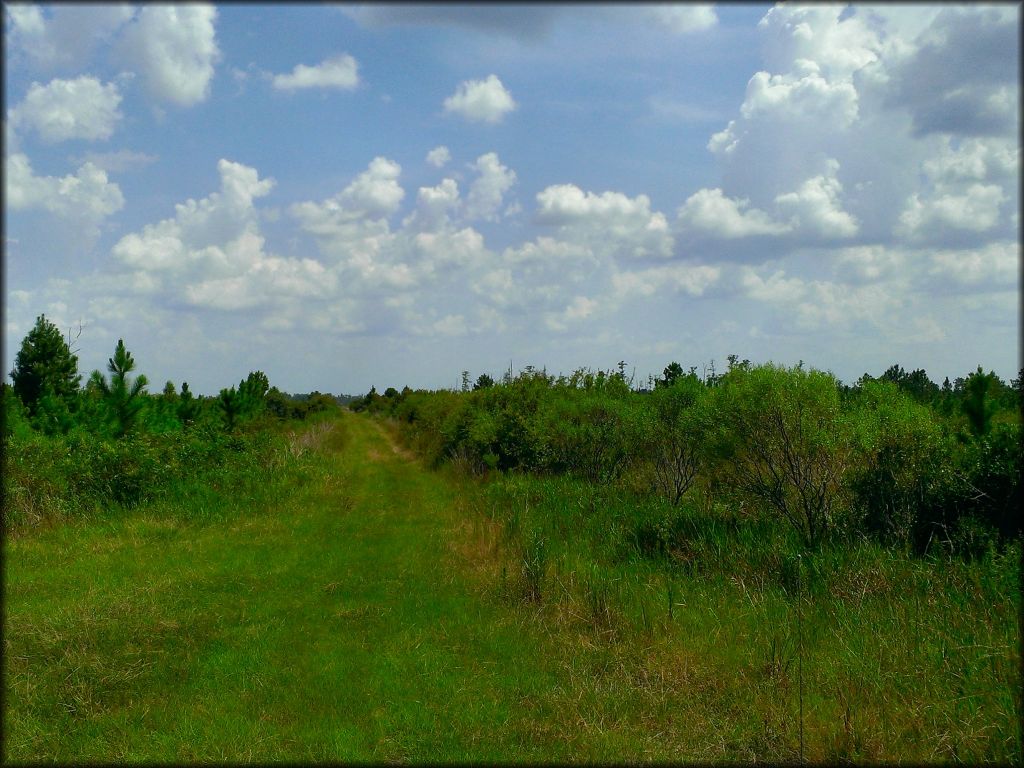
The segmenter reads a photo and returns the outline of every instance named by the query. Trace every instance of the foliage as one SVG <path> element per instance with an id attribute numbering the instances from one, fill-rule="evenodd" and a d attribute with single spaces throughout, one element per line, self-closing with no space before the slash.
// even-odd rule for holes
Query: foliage
<path id="1" fill-rule="evenodd" d="M 721 420 L 726 429 L 723 441 L 736 486 L 751 498 L 766 504 L 792 524 L 808 545 L 817 545 L 834 527 L 843 502 L 843 476 L 850 459 L 851 447 L 840 408 L 837 383 L 832 375 L 800 368 L 788 370 L 773 366 L 761 366 L 729 377 L 721 389 Z"/>
<path id="2" fill-rule="evenodd" d="M 128 375 L 135 367 L 135 361 L 125 347 L 123 339 L 119 339 L 114 356 L 108 360 L 108 370 L 112 376 L 109 383 L 98 370 L 93 372 L 90 381 L 100 394 L 106 406 L 114 437 L 120 437 L 128 433 L 134 426 L 141 410 L 145 404 L 145 388 L 148 382 L 145 376 L 140 373 L 133 382 Z"/>
<path id="3" fill-rule="evenodd" d="M 78 360 L 55 325 L 46 319 L 45 315 L 40 315 L 34 326 L 25 337 L 17 354 L 11 376 L 14 390 L 30 416 L 35 416 L 41 408 L 44 412 L 44 421 L 61 423 L 75 396 L 81 377 L 77 371 Z"/>

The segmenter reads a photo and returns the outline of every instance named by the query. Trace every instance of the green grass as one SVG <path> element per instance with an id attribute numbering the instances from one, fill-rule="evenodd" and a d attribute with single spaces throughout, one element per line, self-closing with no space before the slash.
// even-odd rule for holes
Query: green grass
<path id="1" fill-rule="evenodd" d="M 276 468 L 216 491 L 192 487 L 179 503 L 165 497 L 129 510 L 92 510 L 88 516 L 18 533 L 5 541 L 4 757 L 8 762 L 159 761 L 431 761 L 785 761 L 799 756 L 796 607 L 804 606 L 804 754 L 813 759 L 1020 762 L 1019 587 L 1015 561 L 998 559 L 960 565 L 903 558 L 872 547 L 824 551 L 804 566 L 806 589 L 798 604 L 787 569 L 784 533 L 721 526 L 702 538 L 678 520 L 672 530 L 691 531 L 688 548 L 655 555 L 636 543 L 637 516 L 662 514 L 569 482 L 513 478 L 486 486 L 446 471 L 430 472 L 402 451 L 376 421 L 345 413 L 325 428 L 294 436 Z"/>

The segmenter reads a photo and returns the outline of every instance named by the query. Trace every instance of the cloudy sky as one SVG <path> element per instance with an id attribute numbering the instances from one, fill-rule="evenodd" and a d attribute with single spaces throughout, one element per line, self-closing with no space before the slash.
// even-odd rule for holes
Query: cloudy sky
<path id="1" fill-rule="evenodd" d="M 1019 7 L 1013 6 L 530 5 L 526 6 L 5 5 L 5 373 L 36 316 L 43 312 L 63 329 L 83 327 L 78 343 L 82 371 L 102 368 L 120 336 L 157 389 L 168 379 L 210 394 L 258 369 L 283 390 L 361 393 L 375 386 L 451 387 L 465 368 L 474 376 L 533 364 L 554 373 L 626 363 L 640 381 L 669 363 L 724 368 L 726 356 L 826 368 L 847 382 L 897 363 L 940 382 L 982 366 L 1013 379 L 1019 363 Z"/>

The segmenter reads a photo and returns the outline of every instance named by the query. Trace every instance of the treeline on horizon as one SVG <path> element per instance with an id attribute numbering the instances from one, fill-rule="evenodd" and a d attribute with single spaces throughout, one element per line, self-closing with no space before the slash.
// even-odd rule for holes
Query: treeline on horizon
<path id="1" fill-rule="evenodd" d="M 975 556 L 1020 537 L 1020 415 L 1023 372 L 1009 384 L 981 368 L 939 386 L 921 369 L 908 372 L 895 364 L 877 377 L 866 374 L 849 386 L 830 373 L 803 366 L 755 365 L 731 355 L 725 373 L 706 368 L 703 376 L 674 362 L 640 388 L 626 374 L 624 361 L 609 371 L 583 369 L 556 377 L 529 366 L 515 376 L 508 370 L 499 382 L 482 373 L 471 386 L 469 372 L 463 372 L 461 390 L 373 390 L 349 404 L 350 409 L 388 416 L 401 424 L 413 447 L 434 463 L 452 462 L 475 474 L 493 473 L 575 477 L 598 486 L 622 489 L 642 498 L 659 498 L 674 506 L 733 509 L 780 520 L 807 548 L 860 535 L 920 553 L 943 550 Z"/>
<path id="2" fill-rule="evenodd" d="M 271 385 L 263 372 L 254 371 L 236 385 L 221 389 L 217 396 L 193 395 L 186 381 L 178 388 L 169 380 L 159 394 L 149 393 L 147 376 L 136 372 L 136 362 L 120 338 L 104 374 L 97 369 L 83 381 L 71 340 L 42 314 L 21 343 L 11 374 L 12 384 L 1 384 L 4 455 L 4 529 L 64 518 L 111 503 L 130 506 L 159 497 L 206 487 L 215 492 L 259 481 L 282 453 L 274 438 L 289 424 L 319 417 L 351 399 L 318 392 L 290 396 Z"/>

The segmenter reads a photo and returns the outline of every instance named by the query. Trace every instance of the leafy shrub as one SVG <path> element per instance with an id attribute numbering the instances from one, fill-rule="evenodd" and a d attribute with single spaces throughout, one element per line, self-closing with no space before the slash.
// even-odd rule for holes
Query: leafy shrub
<path id="1" fill-rule="evenodd" d="M 728 459 L 733 485 L 753 501 L 762 503 L 788 521 L 808 545 L 816 545 L 833 530 L 845 503 L 843 477 L 852 453 L 850 437 L 840 405 L 838 382 L 830 373 L 766 365 L 750 369 L 736 369 L 727 375 L 718 393 L 723 430 L 719 437 L 721 448 Z"/>

